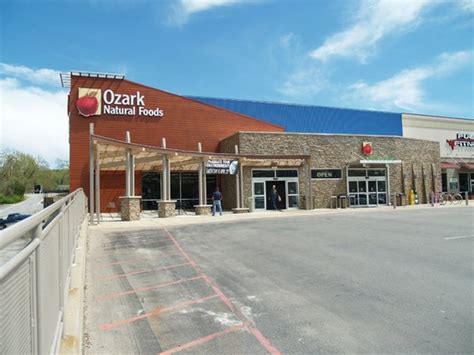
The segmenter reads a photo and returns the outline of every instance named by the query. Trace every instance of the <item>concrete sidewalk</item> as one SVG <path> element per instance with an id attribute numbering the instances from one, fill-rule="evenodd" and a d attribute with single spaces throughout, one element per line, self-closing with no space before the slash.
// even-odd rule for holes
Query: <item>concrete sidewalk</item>
<path id="1" fill-rule="evenodd" d="M 462 208 L 474 208 L 474 204 L 466 205 L 464 203 L 456 205 L 452 204 L 442 206 L 438 205 L 432 206 L 428 204 L 398 207 L 386 206 L 362 208 L 299 210 L 267 211 L 260 211 L 244 214 L 234 214 L 230 212 L 224 212 L 223 216 L 214 216 L 210 215 L 198 216 L 189 213 L 168 218 L 157 218 L 157 211 L 143 211 L 141 215 L 141 220 L 137 221 L 121 221 L 118 213 L 101 214 L 103 219 L 99 225 L 93 225 L 89 227 L 92 229 L 105 230 L 129 228 L 136 228 L 176 226 L 181 226 L 195 224 L 221 223 L 245 221 L 260 219 L 278 218 L 331 215 L 345 214 L 344 215 L 371 213 L 395 213 L 403 211 L 411 211 L 427 209 L 437 210 L 439 209 Z"/>

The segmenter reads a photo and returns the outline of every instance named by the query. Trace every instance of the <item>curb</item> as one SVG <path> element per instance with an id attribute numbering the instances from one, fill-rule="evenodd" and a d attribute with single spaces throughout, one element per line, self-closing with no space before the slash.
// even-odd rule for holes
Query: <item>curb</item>
<path id="1" fill-rule="evenodd" d="M 64 327 L 63 336 L 60 343 L 59 354 L 66 354 L 77 355 L 82 354 L 83 330 L 83 315 L 85 282 L 86 247 L 88 232 L 88 227 L 87 218 L 85 218 L 81 225 L 80 234 L 77 243 L 74 260 L 71 270 L 71 277 L 70 286 L 67 298 L 66 306 L 64 312 Z"/>

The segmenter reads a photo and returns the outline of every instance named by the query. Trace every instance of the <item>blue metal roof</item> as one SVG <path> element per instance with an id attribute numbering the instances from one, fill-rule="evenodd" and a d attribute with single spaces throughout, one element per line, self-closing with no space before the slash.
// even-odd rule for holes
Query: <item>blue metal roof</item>
<path id="1" fill-rule="evenodd" d="M 383 135 L 389 135 L 402 136 L 402 117 L 401 113 L 394 113 L 374 111 L 304 105 L 281 103 L 262 102 L 242 100 L 188 96 L 189 98 L 265 121 L 282 126 L 288 132 L 313 133 L 354 134 Z"/>

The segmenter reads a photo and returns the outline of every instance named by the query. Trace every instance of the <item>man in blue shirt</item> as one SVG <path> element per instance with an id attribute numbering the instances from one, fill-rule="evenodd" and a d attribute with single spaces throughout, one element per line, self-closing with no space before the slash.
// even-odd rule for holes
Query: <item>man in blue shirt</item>
<path id="1" fill-rule="evenodd" d="M 215 216 L 216 210 L 218 207 L 221 217 L 222 215 L 222 208 L 221 203 L 222 197 L 222 193 L 220 192 L 218 187 L 216 187 L 215 191 L 213 194 L 213 211 L 212 215 Z"/>

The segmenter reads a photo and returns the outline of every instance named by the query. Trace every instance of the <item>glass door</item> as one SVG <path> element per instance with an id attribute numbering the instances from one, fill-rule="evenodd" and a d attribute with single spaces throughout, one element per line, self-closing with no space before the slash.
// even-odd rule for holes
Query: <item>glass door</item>
<path id="1" fill-rule="evenodd" d="M 349 182 L 349 194 L 350 202 L 352 206 L 368 206 L 368 184 L 365 178 L 358 178 L 356 179 L 352 179 Z"/>
<path id="2" fill-rule="evenodd" d="M 265 182 L 255 182 L 253 183 L 253 187 L 254 205 L 255 209 L 266 209 L 265 187 Z"/>
<path id="3" fill-rule="evenodd" d="M 299 197 L 298 190 L 298 182 L 296 181 L 287 181 L 287 185 L 286 189 L 287 193 L 287 208 L 298 208 L 298 195 Z"/>

